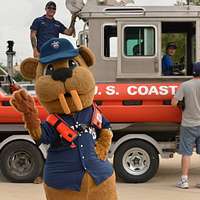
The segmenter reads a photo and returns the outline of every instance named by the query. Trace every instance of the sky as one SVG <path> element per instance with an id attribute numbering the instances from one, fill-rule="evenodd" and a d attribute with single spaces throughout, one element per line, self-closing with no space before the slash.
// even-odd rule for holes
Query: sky
<path id="1" fill-rule="evenodd" d="M 7 49 L 7 40 L 13 40 L 15 44 L 14 45 L 14 49 L 16 52 L 13 63 L 20 63 L 24 59 L 28 57 L 32 57 L 32 49 L 30 39 L 30 26 L 35 18 L 41 16 L 45 13 L 45 6 L 48 0 L 0 0 L 2 8 L 0 12 L 0 63 L 6 65 L 7 61 L 7 57 L 5 53 Z M 68 28 L 70 21 L 70 12 L 66 9 L 65 4 L 65 0 L 54 0 L 57 5 L 57 10 L 55 15 L 55 19 L 59 20 L 61 22 Z M 172 5 L 177 1 L 175 0 L 135 0 L 135 5 Z M 80 21 L 76 21 L 76 32 L 78 33 L 79 30 L 81 30 L 83 23 Z M 70 39 L 75 46 L 76 39 L 68 36 L 60 35 L 60 37 L 66 37 Z"/>

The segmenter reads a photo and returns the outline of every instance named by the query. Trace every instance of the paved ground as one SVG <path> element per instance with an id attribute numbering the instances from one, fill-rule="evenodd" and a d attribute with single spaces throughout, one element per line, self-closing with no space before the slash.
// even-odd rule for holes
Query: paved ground
<path id="1" fill-rule="evenodd" d="M 186 190 L 179 189 L 175 187 L 175 183 L 180 175 L 179 163 L 180 165 L 180 156 L 176 155 L 174 159 L 168 159 L 170 160 L 162 159 L 161 161 L 159 170 L 156 176 L 152 180 L 147 183 L 141 184 L 129 184 L 118 182 L 117 185 L 117 189 L 119 196 L 119 200 L 170 200 L 170 199 L 177 200 L 199 200 L 200 196 L 200 189 L 195 188 L 196 181 L 200 181 L 200 157 L 196 156 L 196 155 L 192 157 L 191 171 L 190 182 L 190 189 Z M 43 194 L 42 184 L 37 185 L 33 184 L 17 184 L 9 183 L 0 175 L 0 199 L 5 200 L 45 200 L 44 193 Z"/>

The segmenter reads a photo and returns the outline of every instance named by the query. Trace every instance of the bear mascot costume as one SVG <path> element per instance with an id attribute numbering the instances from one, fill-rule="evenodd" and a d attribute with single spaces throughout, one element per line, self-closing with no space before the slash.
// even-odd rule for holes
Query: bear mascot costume
<path id="1" fill-rule="evenodd" d="M 95 81 L 92 74 L 88 68 L 95 63 L 95 58 L 92 52 L 89 48 L 82 46 L 77 49 L 66 39 L 62 38 L 53 38 L 48 41 L 42 46 L 39 59 L 35 58 L 27 58 L 21 64 L 20 69 L 22 76 L 29 80 L 35 80 L 35 88 L 38 99 L 47 111 L 49 115 L 45 121 L 41 122 L 38 116 L 38 111 L 35 105 L 34 100 L 24 89 L 20 89 L 14 92 L 11 99 L 11 103 L 23 116 L 26 128 L 37 145 L 44 144 L 48 144 L 49 146 L 44 168 L 44 187 L 47 200 L 117 200 L 115 176 L 112 166 L 107 159 L 107 154 L 111 145 L 112 133 L 110 129 L 110 124 L 97 107 L 93 103 L 93 99 L 95 91 Z"/>

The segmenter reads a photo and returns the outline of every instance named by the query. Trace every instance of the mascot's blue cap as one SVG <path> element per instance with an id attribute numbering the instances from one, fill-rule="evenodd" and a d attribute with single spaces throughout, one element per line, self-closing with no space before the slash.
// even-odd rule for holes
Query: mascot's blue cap
<path id="1" fill-rule="evenodd" d="M 43 64 L 51 63 L 57 61 L 65 59 L 73 58 L 79 54 L 79 50 L 74 48 L 70 41 L 66 39 L 62 38 L 53 38 L 49 40 L 42 45 L 40 53 L 40 57 L 39 61 Z"/>

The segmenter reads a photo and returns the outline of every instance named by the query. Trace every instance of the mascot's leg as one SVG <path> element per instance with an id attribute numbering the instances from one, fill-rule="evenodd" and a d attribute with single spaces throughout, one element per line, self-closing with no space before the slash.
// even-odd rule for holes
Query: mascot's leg
<path id="1" fill-rule="evenodd" d="M 89 199 L 87 197 L 87 190 L 81 190 L 80 192 L 76 191 L 66 190 L 68 189 L 61 189 L 63 190 L 56 189 L 49 187 L 45 184 L 44 187 L 46 195 L 46 199 L 49 200 L 85 200 Z"/>
<path id="2" fill-rule="evenodd" d="M 82 181 L 81 188 L 80 192 L 76 191 L 74 191 L 66 189 L 57 189 L 50 187 L 45 184 L 44 183 L 44 187 L 46 195 L 46 199 L 49 200 L 88 200 L 88 176 L 86 172 Z"/>
<path id="3" fill-rule="evenodd" d="M 88 174 L 89 183 L 90 181 L 89 186 L 90 184 L 88 195 L 88 200 L 117 200 L 116 183 L 115 177 L 115 173 L 112 173 L 114 174 L 102 183 L 100 185 L 96 185 L 90 176 Z"/>
<path id="4" fill-rule="evenodd" d="M 44 187 L 46 195 L 47 200 L 117 200 L 116 188 L 115 181 L 115 173 L 101 184 L 97 186 L 90 175 L 87 173 L 85 173 L 81 186 L 81 190 L 80 192 L 68 190 L 66 189 L 60 190 L 49 187 L 45 184 L 44 183 Z"/>

